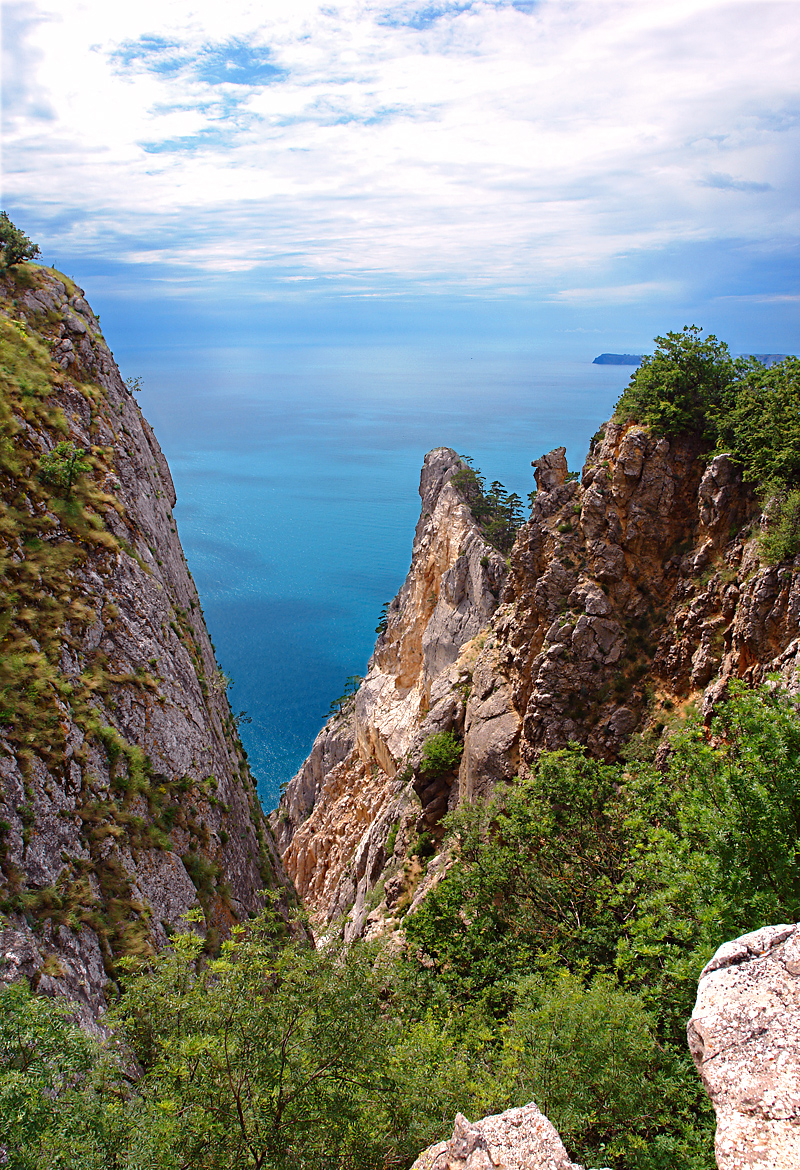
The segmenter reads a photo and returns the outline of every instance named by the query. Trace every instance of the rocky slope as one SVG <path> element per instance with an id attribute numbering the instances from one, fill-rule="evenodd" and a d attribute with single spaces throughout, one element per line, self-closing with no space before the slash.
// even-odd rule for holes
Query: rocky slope
<path id="1" fill-rule="evenodd" d="M 658 439 L 642 426 L 609 423 L 595 438 L 581 478 L 569 476 L 563 447 L 534 462 L 537 487 L 530 520 L 519 531 L 506 579 L 502 557 L 482 545 L 480 534 L 454 488 L 432 470 L 444 460 L 455 467 L 455 453 L 436 451 L 427 457 L 422 482 L 423 504 L 408 579 L 395 600 L 351 716 L 327 724 L 273 817 L 284 860 L 321 931 L 343 916 L 345 936 L 393 929 L 441 873 L 448 859 L 435 853 L 445 809 L 487 795 L 494 785 L 526 770 L 541 751 L 579 740 L 595 755 L 612 760 L 633 733 L 653 738 L 690 701 L 710 707 L 733 675 L 756 683 L 775 671 L 789 689 L 797 690 L 799 583 L 795 565 L 762 565 L 753 535 L 759 509 L 732 461 L 724 454 L 706 462 L 696 438 Z M 428 785 L 420 766 L 425 739 L 450 728 L 464 741 L 459 770 Z M 443 650 L 437 655 L 429 648 L 444 634 Z"/>
<path id="2" fill-rule="evenodd" d="M 104 986 L 121 954 L 144 953 L 162 946 L 190 907 L 200 911 L 200 928 L 214 938 L 261 905 L 260 889 L 271 885 L 288 897 L 288 884 L 260 808 L 225 694 L 227 681 L 218 669 L 172 516 L 176 493 L 159 444 L 116 366 L 81 290 L 51 271 L 22 265 L 1 279 L 0 570 L 2 577 L 0 696 L 0 979 L 25 974 L 45 990 L 64 992 L 82 1001 L 88 1016 L 101 1010 Z"/>

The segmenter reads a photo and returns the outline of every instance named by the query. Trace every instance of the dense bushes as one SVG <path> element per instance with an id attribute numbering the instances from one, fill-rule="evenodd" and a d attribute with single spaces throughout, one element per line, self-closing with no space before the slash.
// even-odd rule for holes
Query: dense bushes
<path id="1" fill-rule="evenodd" d="M 459 809 L 448 821 L 456 862 L 419 909 L 405 918 L 409 952 L 398 960 L 365 945 L 316 952 L 284 941 L 268 915 L 236 931 L 217 960 L 206 961 L 202 940 L 188 933 L 133 975 L 110 1017 L 118 1039 L 102 1053 L 66 1023 L 56 1006 L 16 988 L 0 993 L 0 1141 L 12 1168 L 169 1167 L 378 1170 L 407 1166 L 424 1146 L 448 1133 L 457 1109 L 475 1117 L 535 1098 L 557 1125 L 575 1161 L 623 1170 L 713 1170 L 713 1116 L 686 1049 L 685 1031 L 702 965 L 721 942 L 767 923 L 800 919 L 800 719 L 797 702 L 779 691 L 734 689 L 708 730 L 693 719 L 674 734 L 665 771 L 645 762 L 614 766 L 587 759 L 577 749 L 543 755 L 533 775 L 497 794 L 490 804 Z"/>

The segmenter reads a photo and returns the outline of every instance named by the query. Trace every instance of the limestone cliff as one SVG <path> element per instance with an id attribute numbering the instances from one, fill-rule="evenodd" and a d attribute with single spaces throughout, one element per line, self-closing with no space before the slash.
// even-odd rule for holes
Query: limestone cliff
<path id="1" fill-rule="evenodd" d="M 119 955 L 160 948 L 188 909 L 199 906 L 212 939 L 262 904 L 258 891 L 266 886 L 289 888 L 260 808 L 226 695 L 173 519 L 174 487 L 160 447 L 116 365 L 81 290 L 49 270 L 21 266 L 0 281 L 2 350 L 0 421 L 0 571 L 2 575 L 0 697 L 0 979 L 25 974 L 44 989 L 81 999 L 88 1016 L 102 1008 L 102 991 Z"/>
<path id="2" fill-rule="evenodd" d="M 423 508 L 408 579 L 394 603 L 351 718 L 328 724 L 275 814 L 280 848 L 319 929 L 346 913 L 345 935 L 393 928 L 444 870 L 446 855 L 423 862 L 439 841 L 438 821 L 448 807 L 487 795 L 496 783 L 525 771 L 541 751 L 579 740 L 595 755 L 613 760 L 631 734 L 643 731 L 655 738 L 676 708 L 695 700 L 708 710 L 733 675 L 756 683 L 775 671 L 790 690 L 798 687 L 800 584 L 795 565 L 762 565 L 754 536 L 759 510 L 732 460 L 723 454 L 707 461 L 693 435 L 669 441 L 638 425 L 609 423 L 595 438 L 581 478 L 569 476 L 563 447 L 534 462 L 537 488 L 530 519 L 519 532 L 504 585 L 502 559 L 488 549 L 478 557 L 480 535 L 452 485 L 437 489 L 437 503 L 429 503 L 433 467 L 453 453 L 432 452 L 423 471 Z M 427 788 L 419 766 L 424 738 L 449 727 L 464 739 L 460 768 Z M 483 557 L 487 563 L 485 585 L 501 592 L 496 610 L 475 586 Z M 446 618 L 455 606 L 467 617 L 455 633 Z M 429 649 L 438 635 L 444 638 L 438 658 Z M 419 835 L 428 831 L 434 838 L 420 849 Z M 472 553 L 463 545 L 471 531 Z"/>
<path id="3" fill-rule="evenodd" d="M 421 832 L 436 827 L 452 799 L 452 775 L 437 778 L 431 785 L 420 784 L 417 775 L 422 745 L 429 734 L 453 728 L 462 735 L 471 663 L 477 653 L 476 638 L 496 608 L 507 574 L 505 559 L 486 543 L 468 507 L 450 481 L 466 464 L 449 448 L 438 448 L 426 456 L 420 482 L 421 514 L 415 533 L 411 566 L 402 588 L 389 607 L 386 624 L 351 709 L 331 720 L 318 736 L 308 760 L 290 784 L 272 821 L 277 841 L 305 905 L 318 929 L 353 908 L 346 937 L 361 933 L 370 922 L 369 896 L 376 901 L 375 886 L 382 874 L 392 877 L 395 903 L 414 892 L 419 871 L 410 876 L 401 866 Z"/>

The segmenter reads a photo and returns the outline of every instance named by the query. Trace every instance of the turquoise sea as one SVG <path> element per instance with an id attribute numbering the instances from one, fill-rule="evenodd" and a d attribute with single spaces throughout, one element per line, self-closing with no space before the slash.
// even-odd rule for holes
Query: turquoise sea
<path id="1" fill-rule="evenodd" d="M 150 350 L 136 356 L 144 387 L 139 400 L 168 457 L 179 497 L 175 515 L 221 666 L 233 679 L 231 705 L 252 719 L 240 727 L 265 807 L 275 806 L 281 784 L 294 774 L 349 675 L 365 672 L 382 603 L 394 596 L 407 571 L 419 505 L 419 472 L 426 451 L 444 444 L 472 457 L 490 482 L 496 478 L 525 499 L 533 484 L 530 461 L 555 446 L 565 444 L 571 469 L 580 468 L 592 434 L 608 416 L 632 369 L 554 358 L 496 346 L 282 345 L 257 348 Z"/>

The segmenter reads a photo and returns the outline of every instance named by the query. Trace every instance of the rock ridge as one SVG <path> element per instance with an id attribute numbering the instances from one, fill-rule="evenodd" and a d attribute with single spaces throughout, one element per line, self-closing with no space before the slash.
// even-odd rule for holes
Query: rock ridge
<path id="1" fill-rule="evenodd" d="M 459 803 L 484 798 L 499 784 L 527 771 L 540 753 L 580 741 L 595 756 L 613 761 L 634 732 L 657 736 L 675 710 L 696 701 L 707 716 L 733 677 L 755 685 L 773 674 L 791 691 L 798 691 L 800 562 L 769 566 L 758 559 L 758 504 L 732 458 L 723 452 L 706 459 L 699 436 L 659 437 L 641 425 L 611 421 L 596 434 L 580 478 L 569 474 L 563 447 L 533 461 L 537 484 L 529 519 L 519 531 L 508 570 L 495 550 L 482 551 L 480 532 L 449 480 L 455 472 L 455 453 L 440 449 L 427 456 L 421 487 L 423 502 L 408 578 L 393 603 L 351 717 L 325 727 L 272 819 L 285 863 L 306 899 L 318 930 L 345 916 L 345 935 L 393 930 L 443 872 L 448 858 L 438 854 L 438 818 Z M 421 744 L 439 730 L 452 730 L 464 740 L 459 770 L 434 792 L 429 820 L 419 802 Z M 420 834 L 432 834 L 435 857 L 420 862 Z M 493 575 L 477 590 L 475 575 L 485 557 Z M 467 537 L 472 542 L 464 559 L 455 556 Z"/>

